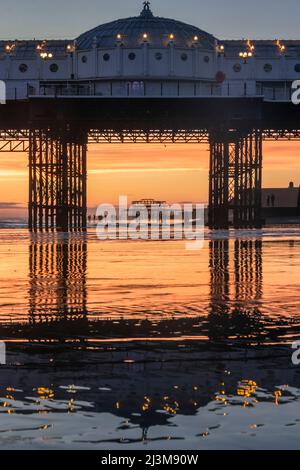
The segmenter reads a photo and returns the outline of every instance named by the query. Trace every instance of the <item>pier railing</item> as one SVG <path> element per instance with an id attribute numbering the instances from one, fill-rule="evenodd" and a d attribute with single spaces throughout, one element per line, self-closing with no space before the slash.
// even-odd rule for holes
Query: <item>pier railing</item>
<path id="1" fill-rule="evenodd" d="M 27 92 L 23 98 L 37 97 L 96 97 L 102 97 L 106 98 L 113 97 L 121 97 L 140 98 L 144 97 L 151 98 L 155 98 L 176 97 L 180 98 L 193 97 L 202 98 L 213 97 L 211 98 L 224 97 L 234 98 L 243 97 L 262 97 L 267 101 L 290 102 L 292 94 L 291 83 L 267 84 L 257 83 L 255 87 L 242 86 L 231 81 L 220 86 L 215 84 L 209 86 L 198 88 L 195 87 L 193 91 L 186 93 L 181 92 L 179 85 L 177 91 L 171 95 L 167 95 L 162 92 L 159 94 L 148 93 L 147 87 L 135 90 L 130 87 L 111 88 L 109 92 L 104 94 L 93 84 L 77 85 L 79 84 L 48 84 L 40 85 L 38 90 L 32 87 L 28 87 Z M 8 92 L 8 98 L 13 100 L 22 99 L 22 93 L 16 89 L 10 89 Z"/>

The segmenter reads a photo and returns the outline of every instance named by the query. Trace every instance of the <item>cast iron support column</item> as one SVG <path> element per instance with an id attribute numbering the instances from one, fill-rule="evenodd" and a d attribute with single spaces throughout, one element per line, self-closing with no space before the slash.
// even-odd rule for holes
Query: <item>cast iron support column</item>
<path id="1" fill-rule="evenodd" d="M 29 157 L 29 228 L 34 231 L 51 230 L 57 230 L 67 232 L 85 230 L 86 226 L 86 214 L 87 210 L 86 189 L 87 169 L 86 165 L 87 149 L 87 139 L 86 134 L 79 131 L 39 129 L 41 130 L 31 130 L 30 134 Z"/>
<path id="2" fill-rule="evenodd" d="M 229 145 L 224 139 L 219 141 L 211 140 L 210 147 L 210 163 L 209 186 L 209 226 L 213 229 L 227 229 L 229 222 L 228 214 L 229 210 L 229 198 L 228 194 L 229 186 Z"/>
<path id="3" fill-rule="evenodd" d="M 261 196 L 262 174 L 262 134 L 258 131 L 241 132 L 235 131 L 221 131 L 210 135 L 210 163 L 209 186 L 209 225 L 211 229 L 228 229 L 231 222 L 235 228 L 261 228 Z"/>

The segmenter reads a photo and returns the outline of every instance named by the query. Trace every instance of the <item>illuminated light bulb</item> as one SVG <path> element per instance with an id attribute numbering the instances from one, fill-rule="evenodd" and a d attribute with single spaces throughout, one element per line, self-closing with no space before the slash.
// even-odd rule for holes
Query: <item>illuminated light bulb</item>
<path id="1" fill-rule="evenodd" d="M 51 53 L 49 53 L 48 56 L 48 58 L 53 58 L 53 54 Z"/>
<path id="2" fill-rule="evenodd" d="M 146 33 L 143 34 L 143 39 L 146 39 L 144 40 L 148 39 L 148 34 Z"/>
<path id="3" fill-rule="evenodd" d="M 252 57 L 253 56 L 252 52 L 249 52 L 248 55 L 248 57 Z"/>
<path id="4" fill-rule="evenodd" d="M 194 41 L 198 41 L 199 39 L 199 37 L 198 36 L 194 36 Z"/>
<path id="5" fill-rule="evenodd" d="M 220 45 L 220 50 L 223 51 L 224 51 L 225 48 L 224 45 Z"/>
<path id="6" fill-rule="evenodd" d="M 248 46 L 249 50 L 254 51 L 255 49 L 254 43 L 253 45 L 250 39 L 249 41 L 248 39 L 247 44 L 247 48 Z"/>
<path id="7" fill-rule="evenodd" d="M 117 39 L 120 40 L 122 39 L 122 35 L 121 34 L 117 34 Z"/>
<path id="8" fill-rule="evenodd" d="M 5 49 L 7 52 L 11 52 L 13 49 L 14 51 L 15 45 L 16 44 L 7 44 L 5 48 Z"/>
<path id="9" fill-rule="evenodd" d="M 170 34 L 169 37 L 170 40 L 173 40 L 174 38 L 174 34 Z"/>
<path id="10" fill-rule="evenodd" d="M 280 43 L 282 42 L 278 39 L 276 39 L 275 42 L 278 47 L 280 52 L 284 52 L 286 50 L 286 46 L 283 44 Z"/>

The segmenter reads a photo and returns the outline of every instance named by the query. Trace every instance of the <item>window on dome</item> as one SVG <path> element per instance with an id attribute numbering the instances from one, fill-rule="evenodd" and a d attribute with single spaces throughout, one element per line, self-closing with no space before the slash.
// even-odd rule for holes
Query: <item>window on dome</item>
<path id="1" fill-rule="evenodd" d="M 28 68 L 27 64 L 20 64 L 19 69 L 20 72 L 23 73 L 27 72 Z"/>
<path id="2" fill-rule="evenodd" d="M 51 64 L 49 68 L 52 73 L 54 73 L 58 72 L 59 68 L 57 64 L 56 63 L 52 63 L 54 64 Z"/>
<path id="3" fill-rule="evenodd" d="M 264 67 L 264 71 L 268 73 L 270 73 L 273 69 L 272 65 L 270 64 L 265 64 Z"/>
<path id="4" fill-rule="evenodd" d="M 103 56 L 103 60 L 106 62 L 108 62 L 110 59 L 110 55 L 107 53 L 106 52 Z"/>
<path id="5" fill-rule="evenodd" d="M 241 72 L 242 67 L 241 64 L 237 63 L 233 66 L 233 68 L 234 72 L 238 73 Z"/>
<path id="6" fill-rule="evenodd" d="M 128 56 L 129 60 L 133 61 L 134 59 L 135 61 L 136 55 L 136 54 L 132 52 L 131 53 L 130 52 Z"/>

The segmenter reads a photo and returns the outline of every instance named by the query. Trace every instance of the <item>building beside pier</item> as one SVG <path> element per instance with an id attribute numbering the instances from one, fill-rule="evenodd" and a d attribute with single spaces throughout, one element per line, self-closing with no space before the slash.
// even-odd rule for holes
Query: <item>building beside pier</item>
<path id="1" fill-rule="evenodd" d="M 288 187 L 284 188 L 262 188 L 262 215 L 264 219 L 273 221 L 275 219 L 282 222 L 286 222 L 289 220 L 298 220 L 300 223 L 300 186 L 296 187 L 293 182 L 290 182 Z"/>

